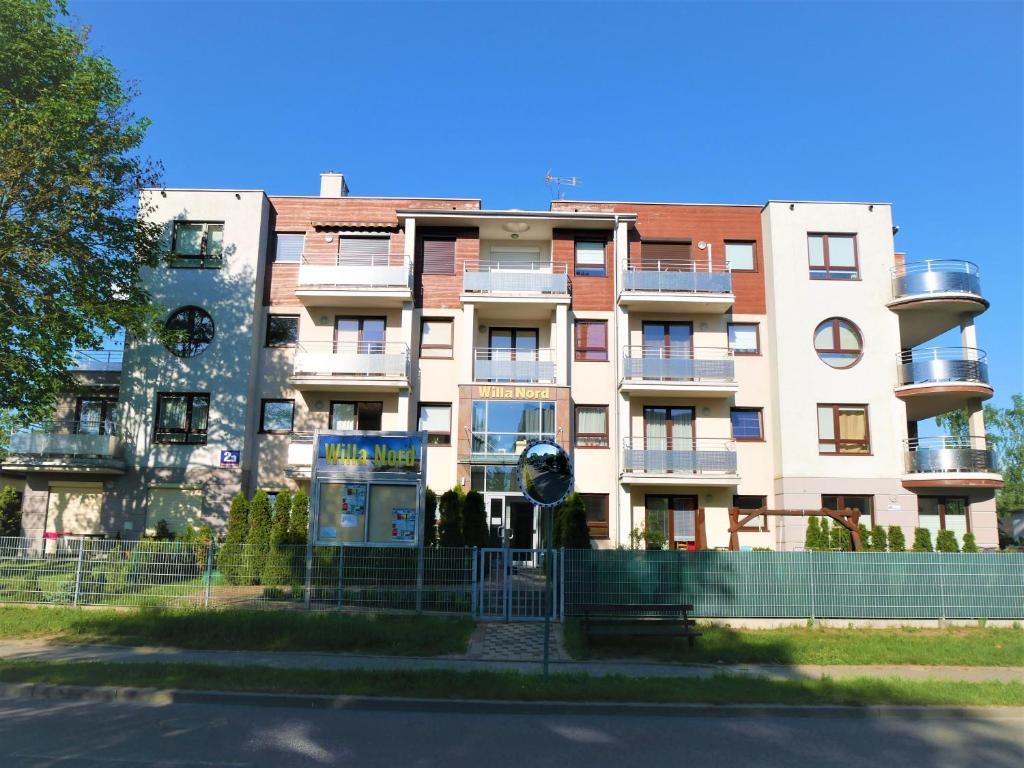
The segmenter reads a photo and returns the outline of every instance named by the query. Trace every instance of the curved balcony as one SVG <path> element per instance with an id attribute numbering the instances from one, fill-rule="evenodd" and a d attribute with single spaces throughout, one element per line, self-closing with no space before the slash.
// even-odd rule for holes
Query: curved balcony
<path id="1" fill-rule="evenodd" d="M 893 300 L 887 306 L 899 314 L 902 346 L 913 347 L 956 326 L 965 314 L 978 314 L 988 308 L 988 302 L 981 294 L 980 273 L 976 264 L 962 260 L 927 260 L 919 262 L 912 262 L 891 268 Z"/>
<path id="2" fill-rule="evenodd" d="M 967 487 L 1002 487 L 1002 479 L 997 470 L 992 452 L 984 436 L 932 436 L 906 440 L 906 475 L 902 481 L 905 488 Z"/>
<path id="3" fill-rule="evenodd" d="M 618 301 L 622 306 L 639 306 L 660 310 L 678 309 L 684 311 L 719 314 L 726 312 L 734 303 L 731 273 L 726 265 L 701 264 L 695 261 L 656 260 L 631 265 L 623 272 Z"/>
<path id="4" fill-rule="evenodd" d="M 986 355 L 982 350 L 962 347 L 933 347 L 906 351 L 900 355 L 896 395 L 906 403 L 908 420 L 917 421 L 963 407 L 970 398 L 988 399 L 994 393 L 988 382 L 988 372 Z"/>
<path id="5" fill-rule="evenodd" d="M 635 392 L 675 394 L 686 393 L 697 396 L 726 397 L 738 391 L 733 353 L 727 348 L 651 345 L 634 345 L 625 347 L 623 355 L 623 377 L 619 388 L 625 392 Z"/>
<path id="6" fill-rule="evenodd" d="M 300 341 L 296 346 L 293 370 L 290 380 L 292 385 L 300 389 L 315 389 L 352 390 L 379 389 L 397 391 L 409 387 L 409 349 L 404 343 L 372 341 L 349 342 L 327 341 Z"/>
<path id="7" fill-rule="evenodd" d="M 22 472 L 30 470 L 69 473 L 120 474 L 124 472 L 124 442 L 119 428 L 112 420 L 98 421 L 55 421 L 36 424 L 11 434 L 9 441 L 9 455 L 4 459 L 3 466 L 4 471 Z"/>
<path id="8" fill-rule="evenodd" d="M 729 439 L 699 438 L 677 438 L 671 442 L 664 438 L 634 437 L 623 439 L 622 483 L 660 485 L 686 485 L 735 486 L 738 481 L 735 443 Z"/>

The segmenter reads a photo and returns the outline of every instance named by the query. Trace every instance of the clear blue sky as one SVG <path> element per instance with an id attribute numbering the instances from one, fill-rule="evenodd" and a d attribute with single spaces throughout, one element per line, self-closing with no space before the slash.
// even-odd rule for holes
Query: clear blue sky
<path id="1" fill-rule="evenodd" d="M 480 196 L 488 207 L 546 208 L 551 195 L 542 180 L 546 170 L 583 179 L 575 197 L 596 199 L 760 203 L 772 198 L 893 202 L 898 247 L 912 259 L 963 258 L 978 262 L 992 308 L 978 320 L 979 344 L 988 351 L 999 406 L 1024 388 L 1024 164 L 1022 3 L 622 4 L 175 3 L 71 1 L 76 22 L 91 25 L 94 45 L 142 88 L 137 111 L 154 119 L 146 150 L 163 162 L 168 186 L 259 188 L 278 194 L 316 194 L 321 170 L 344 170 L 354 195 Z"/>

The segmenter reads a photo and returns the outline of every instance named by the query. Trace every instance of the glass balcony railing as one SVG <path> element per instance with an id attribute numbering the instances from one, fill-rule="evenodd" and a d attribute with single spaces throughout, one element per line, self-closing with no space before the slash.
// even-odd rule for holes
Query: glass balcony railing
<path id="1" fill-rule="evenodd" d="M 568 294 L 569 286 L 566 265 L 553 265 L 548 262 L 525 262 L 521 264 L 500 265 L 492 264 L 466 264 L 464 268 L 463 289 L 465 293 L 495 294 L 504 293 L 563 296 Z"/>
<path id="2" fill-rule="evenodd" d="M 53 421 L 33 425 L 10 434 L 9 451 L 10 457 L 86 459 L 121 459 L 123 455 L 123 440 L 116 424 L 112 421 Z"/>
<path id="3" fill-rule="evenodd" d="M 623 357 L 623 379 L 643 382 L 714 383 L 731 383 L 735 381 L 735 364 L 732 351 L 726 348 L 712 348 L 681 346 L 644 345 L 626 346 Z"/>
<path id="4" fill-rule="evenodd" d="M 727 266 L 702 264 L 694 261 L 682 261 L 661 260 L 644 262 L 628 267 L 623 274 L 622 283 L 622 292 L 646 292 L 692 294 L 728 294 L 732 292 L 731 274 Z"/>
<path id="5" fill-rule="evenodd" d="M 623 439 L 623 472 L 635 473 L 697 475 L 734 474 L 737 470 L 735 443 L 731 440 L 707 438 L 675 438 L 671 440 L 667 438 L 635 437 Z"/>
<path id="6" fill-rule="evenodd" d="M 73 353 L 73 369 L 79 371 L 121 371 L 123 361 L 123 349 L 111 349 L 109 350 L 78 350 Z"/>
<path id="7" fill-rule="evenodd" d="M 404 343 L 367 341 L 359 342 L 328 341 L 300 341 L 296 347 L 293 371 L 296 377 L 369 377 L 409 378 L 409 349 Z"/>
<path id="8" fill-rule="evenodd" d="M 303 255 L 300 263 L 296 287 L 300 289 L 319 289 L 323 290 L 338 289 L 411 289 L 411 271 L 408 266 L 402 265 L 379 264 L 375 265 L 365 264 L 339 263 L 336 256 Z"/>
<path id="9" fill-rule="evenodd" d="M 474 352 L 474 380 L 480 382 L 507 383 L 542 383 L 553 384 L 555 380 L 555 351 L 550 348 L 544 348 L 529 350 L 513 350 L 506 348 L 476 348 Z"/>
<path id="10" fill-rule="evenodd" d="M 934 295 L 947 293 L 981 295 L 979 267 L 969 261 L 957 260 L 927 260 L 918 262 L 913 262 L 891 268 L 893 298 L 898 299 L 916 295 Z"/>
<path id="11" fill-rule="evenodd" d="M 977 436 L 931 436 L 907 440 L 906 461 L 908 473 L 958 473 L 997 472 L 993 454 L 985 438 Z"/>
<path id="12" fill-rule="evenodd" d="M 899 367 L 899 380 L 901 385 L 955 383 L 967 382 L 989 384 L 986 354 L 979 349 L 962 347 L 934 347 L 911 350 L 901 353 Z"/>

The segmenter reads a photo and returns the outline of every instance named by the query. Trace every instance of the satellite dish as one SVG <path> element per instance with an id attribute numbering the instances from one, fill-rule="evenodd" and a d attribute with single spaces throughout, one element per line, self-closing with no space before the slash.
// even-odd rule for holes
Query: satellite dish
<path id="1" fill-rule="evenodd" d="M 551 440 L 531 441 L 520 455 L 517 472 L 520 489 L 527 500 L 540 507 L 553 507 L 559 505 L 571 491 L 574 485 L 574 478 L 571 460 L 563 448 Z"/>

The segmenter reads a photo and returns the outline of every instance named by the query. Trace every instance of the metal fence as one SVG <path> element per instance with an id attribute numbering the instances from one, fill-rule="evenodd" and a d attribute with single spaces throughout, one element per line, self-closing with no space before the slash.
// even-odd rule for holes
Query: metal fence
<path id="1" fill-rule="evenodd" d="M 567 550 L 565 554 L 563 607 L 567 616 L 579 614 L 584 604 L 691 602 L 697 617 L 736 618 L 870 618 L 885 619 L 981 618 L 1024 619 L 1024 553 L 885 553 L 661 551 L 603 550 Z"/>

